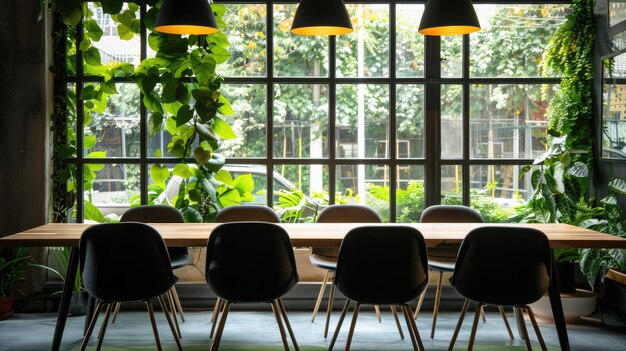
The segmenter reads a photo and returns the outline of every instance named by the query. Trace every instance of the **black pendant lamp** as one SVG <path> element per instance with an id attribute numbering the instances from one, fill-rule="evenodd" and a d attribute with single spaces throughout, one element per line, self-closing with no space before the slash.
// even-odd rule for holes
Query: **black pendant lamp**
<path id="1" fill-rule="evenodd" d="M 474 8 L 470 0 L 428 0 L 419 27 L 419 33 L 426 35 L 433 36 L 458 35 L 467 34 L 479 31 L 481 27 Z"/>
<path id="2" fill-rule="evenodd" d="M 353 32 L 352 24 L 346 8 L 342 0 L 301 0 L 298 6 L 292 23 L 291 32 L 295 34 L 311 36 L 336 35 L 345 34 Z"/>
<path id="3" fill-rule="evenodd" d="M 206 35 L 215 33 L 219 31 L 217 23 L 210 5 L 207 0 L 164 0 L 162 4 L 155 23 L 155 30 L 159 32 L 171 34 L 183 34 Z"/>

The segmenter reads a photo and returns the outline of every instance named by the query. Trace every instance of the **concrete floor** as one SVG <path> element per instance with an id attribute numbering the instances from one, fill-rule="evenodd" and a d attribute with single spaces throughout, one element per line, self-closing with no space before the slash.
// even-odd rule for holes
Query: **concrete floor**
<path id="1" fill-rule="evenodd" d="M 0 322 L 0 350 L 22 351 L 27 350 L 49 350 L 56 318 L 52 313 L 21 313 L 8 320 Z M 252 312 L 234 311 L 230 313 L 222 341 L 223 350 L 230 345 L 277 346 L 275 350 L 280 350 L 281 340 L 272 312 Z M 383 313 L 383 322 L 378 324 L 374 312 L 366 310 L 360 313 L 351 350 L 413 350 L 405 328 L 406 340 L 400 339 L 391 313 Z M 125 350 L 136 347 L 146 350 L 156 349 L 147 314 L 141 311 L 124 311 L 107 331 L 103 349 Z M 626 330 L 605 327 L 592 321 L 585 321 L 575 324 L 567 324 L 572 350 L 585 351 L 626 351 Z M 476 345 L 495 345 L 494 350 L 522 350 L 524 343 L 517 335 L 514 341 L 509 339 L 499 314 L 487 312 L 487 322 L 479 324 Z M 207 311 L 188 311 L 186 323 L 181 324 L 183 348 L 196 350 L 208 350 L 211 312 Z M 300 346 L 314 346 L 327 348 L 331 338 L 323 339 L 324 316 L 320 315 L 314 324 L 310 320 L 310 312 L 300 311 L 287 311 Z M 417 325 L 427 350 L 446 350 L 459 314 L 443 311 L 438 321 L 435 339 L 429 339 L 431 313 L 425 311 L 418 319 Z M 61 350 L 76 350 L 82 338 L 83 317 L 69 317 Z M 165 350 L 175 350 L 175 344 L 163 315 L 157 312 L 160 334 Z M 557 349 L 558 341 L 553 324 L 541 323 L 540 327 L 550 350 Z M 467 346 L 471 321 L 467 320 L 457 342 L 458 350 Z M 344 322 L 344 327 L 334 350 L 343 350 L 349 325 Z M 539 349 L 534 334 L 530 330 L 533 348 Z M 331 327 L 336 323 L 339 313 L 335 312 Z M 94 348 L 95 343 L 92 337 L 90 350 Z"/>

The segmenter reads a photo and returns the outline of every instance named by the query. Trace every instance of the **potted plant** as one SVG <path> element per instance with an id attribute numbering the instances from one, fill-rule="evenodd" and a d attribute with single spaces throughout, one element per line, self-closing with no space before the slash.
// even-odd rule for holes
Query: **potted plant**
<path id="1" fill-rule="evenodd" d="M 73 284 L 72 295 L 68 315 L 81 316 L 86 314 L 88 299 L 88 294 L 82 285 L 82 281 L 79 267 Z M 67 267 L 71 249 L 68 247 L 53 247 L 49 249 L 51 254 L 54 258 L 54 264 L 56 269 L 48 268 L 65 282 Z"/>
<path id="2" fill-rule="evenodd" d="M 21 282 L 25 281 L 27 276 L 27 272 L 31 267 L 30 260 L 30 256 L 27 248 L 20 247 L 18 248 L 0 248 L 0 321 L 9 318 L 13 315 L 13 304 L 15 300 L 15 293 L 22 293 L 15 287 Z"/>

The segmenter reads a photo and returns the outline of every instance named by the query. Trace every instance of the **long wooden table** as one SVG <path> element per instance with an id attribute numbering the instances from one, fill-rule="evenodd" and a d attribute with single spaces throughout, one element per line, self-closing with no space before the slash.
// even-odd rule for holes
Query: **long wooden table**
<path id="1" fill-rule="evenodd" d="M 58 313 L 57 322 L 51 350 L 55 351 L 59 350 L 67 317 L 72 289 L 78 265 L 78 247 L 81 234 L 91 224 L 47 224 L 22 232 L 0 238 L 0 246 L 48 247 L 63 246 L 72 248 L 64 288 Z M 505 226 L 519 226 L 536 228 L 542 231 L 548 236 L 552 248 L 626 248 L 626 239 L 564 224 L 508 224 Z M 338 224 L 326 224 L 280 224 L 289 234 L 294 247 L 338 247 L 346 233 L 352 228 L 363 225 L 358 223 Z M 206 247 L 207 240 L 216 224 L 160 224 L 150 224 L 160 232 L 169 247 Z M 410 226 L 419 230 L 424 236 L 427 246 L 434 247 L 442 243 L 460 243 L 470 230 L 480 226 L 503 226 L 499 224 L 450 223 L 430 223 L 426 224 L 397 224 Z M 552 279 L 549 292 L 553 315 L 562 350 L 570 351 L 569 342 L 560 297 L 557 279 Z M 557 265 L 553 265 L 553 278 Z M 380 224 L 380 226 L 387 226 L 391 224 Z"/>

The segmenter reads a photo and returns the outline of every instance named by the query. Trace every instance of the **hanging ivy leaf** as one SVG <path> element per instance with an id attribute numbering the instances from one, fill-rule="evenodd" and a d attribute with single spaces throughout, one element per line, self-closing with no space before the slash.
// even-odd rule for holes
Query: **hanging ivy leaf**
<path id="1" fill-rule="evenodd" d="M 101 59 L 100 51 L 94 47 L 92 46 L 84 52 L 83 56 L 86 63 L 93 66 L 102 66 Z"/>
<path id="2" fill-rule="evenodd" d="M 90 19 L 85 21 L 84 21 L 83 25 L 86 31 L 86 36 L 92 40 L 96 41 L 100 41 L 101 38 L 103 34 L 103 30 L 101 28 L 95 20 Z"/>
<path id="3" fill-rule="evenodd" d="M 233 139 L 237 138 L 237 136 L 233 130 L 230 125 L 220 118 L 215 116 L 214 120 L 213 131 L 220 137 L 227 140 L 229 139 Z"/>
<path id="4" fill-rule="evenodd" d="M 177 115 L 176 116 L 176 126 L 179 127 L 185 124 L 191 120 L 193 116 L 193 109 L 188 105 L 183 105 L 178 111 Z"/>
<path id="5" fill-rule="evenodd" d="M 121 10 L 123 6 L 123 1 L 121 0 L 101 0 L 101 5 L 103 9 L 104 13 L 110 14 L 114 15 L 119 13 Z"/>
<path id="6" fill-rule="evenodd" d="M 165 184 L 165 181 L 169 178 L 170 174 L 170 171 L 165 165 L 155 164 L 150 168 L 150 175 L 153 180 L 157 183 L 161 183 Z"/>
<path id="7" fill-rule="evenodd" d="M 158 112 L 155 112 L 150 115 L 148 122 L 148 132 L 150 137 L 157 135 L 162 131 L 163 123 L 163 114 Z"/>

